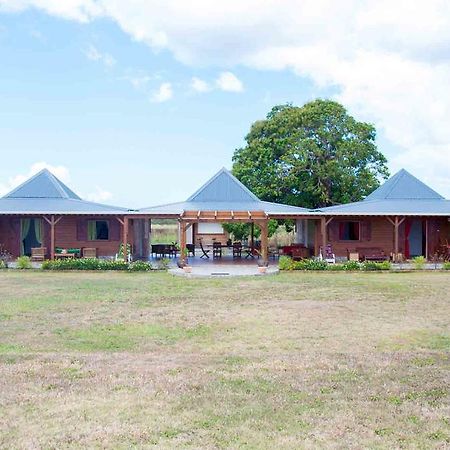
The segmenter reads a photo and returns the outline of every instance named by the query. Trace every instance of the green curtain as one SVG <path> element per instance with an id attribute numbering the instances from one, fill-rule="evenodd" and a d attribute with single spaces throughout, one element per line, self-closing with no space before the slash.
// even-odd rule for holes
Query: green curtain
<path id="1" fill-rule="evenodd" d="M 21 254 L 24 255 L 25 250 L 24 245 L 24 241 L 28 234 L 30 227 L 30 223 L 31 223 L 30 219 L 21 219 Z"/>
<path id="2" fill-rule="evenodd" d="M 36 239 L 40 246 L 42 246 L 42 220 L 40 219 L 34 219 L 34 227 Z"/>
<path id="3" fill-rule="evenodd" d="M 95 220 L 89 220 L 88 223 L 88 240 L 96 240 L 97 237 L 96 222 Z"/>

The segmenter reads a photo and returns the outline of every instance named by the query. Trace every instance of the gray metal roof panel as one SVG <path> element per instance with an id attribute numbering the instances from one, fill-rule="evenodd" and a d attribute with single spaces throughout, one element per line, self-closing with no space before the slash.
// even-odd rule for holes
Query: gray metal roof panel
<path id="1" fill-rule="evenodd" d="M 254 194 L 226 169 L 223 168 L 209 180 L 186 201 L 191 201 L 208 202 L 210 201 L 233 202 L 258 201 L 258 199 Z"/>
<path id="2" fill-rule="evenodd" d="M 263 211 L 268 214 L 291 214 L 296 215 L 313 213 L 305 208 L 261 201 L 255 201 L 225 202 L 213 201 L 209 202 L 203 201 L 189 201 L 156 206 L 138 210 L 138 213 L 177 215 L 179 215 L 184 211 Z"/>
<path id="3" fill-rule="evenodd" d="M 421 199 L 443 199 L 443 197 L 421 181 L 404 169 L 403 168 L 378 188 L 366 197 L 365 201 L 378 200 Z"/>
<path id="4" fill-rule="evenodd" d="M 0 198 L 0 215 L 11 214 L 101 214 L 123 214 L 129 211 L 127 208 L 118 207 L 75 199 L 59 198 Z"/>
<path id="5" fill-rule="evenodd" d="M 344 215 L 429 215 L 450 216 L 450 200 L 440 199 L 427 199 L 415 200 L 396 199 L 392 200 L 369 200 L 324 208 L 317 210 L 325 214 Z"/>
<path id="6" fill-rule="evenodd" d="M 46 169 L 44 169 L 36 174 L 6 195 L 5 198 L 51 198 L 72 199 L 81 200 L 79 196 L 76 194 L 50 172 Z"/>

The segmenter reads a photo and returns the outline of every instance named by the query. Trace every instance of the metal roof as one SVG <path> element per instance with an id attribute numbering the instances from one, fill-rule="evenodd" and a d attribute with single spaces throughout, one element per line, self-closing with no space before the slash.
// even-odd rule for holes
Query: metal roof
<path id="1" fill-rule="evenodd" d="M 157 215 L 179 215 L 186 211 L 262 211 L 269 215 L 298 215 L 315 214 L 309 210 L 304 208 L 281 204 L 262 201 L 256 196 L 225 168 L 223 168 L 209 180 L 198 190 L 184 202 L 174 203 L 139 209 L 139 212 Z"/>
<path id="2" fill-rule="evenodd" d="M 404 169 L 402 169 L 390 178 L 382 185 L 366 197 L 364 201 L 381 200 L 397 200 L 402 199 L 407 200 L 418 199 L 416 200 L 431 199 L 445 199 L 442 196 Z"/>
<path id="3" fill-rule="evenodd" d="M 323 208 L 317 211 L 327 214 L 334 215 L 401 215 L 432 216 L 450 216 L 450 200 L 447 200 L 408 172 L 402 169 L 369 195 L 363 201 Z"/>
<path id="4" fill-rule="evenodd" d="M 5 198 L 60 198 L 81 200 L 81 198 L 71 190 L 50 172 L 45 168 L 20 185 L 9 193 L 5 195 Z"/>
<path id="5" fill-rule="evenodd" d="M 45 168 L 2 198 L 0 198 L 0 214 L 70 214 L 125 214 L 129 209 L 113 206 L 100 204 L 83 200 L 50 172 Z"/>

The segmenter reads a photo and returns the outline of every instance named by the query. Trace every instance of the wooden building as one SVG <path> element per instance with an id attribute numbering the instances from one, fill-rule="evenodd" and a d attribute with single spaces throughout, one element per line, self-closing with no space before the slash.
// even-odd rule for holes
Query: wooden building
<path id="1" fill-rule="evenodd" d="M 339 257 L 347 257 L 351 254 L 357 254 L 361 258 L 391 258 L 395 260 L 423 256 L 430 260 L 450 243 L 450 202 L 408 172 L 402 169 L 362 201 L 316 210 L 321 215 L 320 224 L 316 230 L 316 244 L 323 247 L 330 243 L 333 253 Z"/>
<path id="2" fill-rule="evenodd" d="M 142 209 L 138 212 L 148 217 L 157 219 L 166 218 L 178 219 L 179 225 L 179 241 L 182 249 L 188 244 L 196 245 L 205 239 L 205 229 L 216 230 L 214 234 L 207 236 L 206 245 L 212 237 L 225 243 L 228 236 L 221 229 L 221 224 L 226 223 L 241 222 L 250 223 L 261 229 L 261 252 L 263 261 L 268 263 L 268 220 L 273 219 L 295 219 L 299 224 L 303 224 L 307 218 L 316 214 L 304 208 L 262 201 L 257 197 L 224 167 L 210 179 L 184 202 L 175 203 Z M 304 225 L 302 230 L 307 229 Z M 299 237 L 304 235 L 298 233 Z"/>
<path id="3" fill-rule="evenodd" d="M 0 244 L 5 251 L 11 254 L 13 258 L 23 255 L 31 255 L 31 248 L 46 248 L 45 258 L 53 259 L 59 252 L 78 251 L 82 257 L 84 249 L 90 249 L 90 255 L 94 254 L 99 257 L 112 257 L 117 254 L 121 243 L 130 243 L 134 252 L 138 252 L 142 255 L 148 255 L 148 237 L 145 250 L 145 228 L 148 236 L 148 221 L 138 216 L 130 217 L 128 209 L 85 201 L 47 170 L 44 169 L 8 194 L 0 199 Z M 138 245 L 134 245 L 135 237 L 139 237 Z"/>

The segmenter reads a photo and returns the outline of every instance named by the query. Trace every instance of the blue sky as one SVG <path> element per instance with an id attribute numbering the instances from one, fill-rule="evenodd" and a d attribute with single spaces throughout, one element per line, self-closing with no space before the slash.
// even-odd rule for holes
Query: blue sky
<path id="1" fill-rule="evenodd" d="M 46 9 L 30 8 L 27 1 L 17 10 L 12 11 L 10 1 L 0 0 L 0 151 L 2 158 L 0 169 L 0 191 L 5 191 L 40 167 L 49 166 L 81 196 L 107 203 L 138 207 L 185 199 L 222 166 L 230 168 L 233 151 L 242 144 L 252 122 L 265 116 L 273 105 L 288 102 L 299 104 L 319 96 L 337 98 L 358 118 L 375 122 L 379 131 L 379 147 L 389 158 L 392 172 L 404 166 L 445 195 L 450 196 L 448 181 L 449 148 L 440 128 L 411 136 L 417 119 L 412 108 L 404 112 L 405 104 L 395 115 L 396 105 L 387 102 L 384 110 L 379 105 L 379 97 L 392 96 L 391 86 L 382 85 L 384 91 L 374 82 L 361 83 L 348 73 L 335 79 L 329 77 L 330 70 L 317 63 L 301 67 L 283 60 L 273 63 L 281 52 L 271 53 L 273 42 L 263 43 L 261 48 L 254 48 L 244 33 L 219 28 L 214 32 L 200 21 L 192 30 L 183 22 L 169 24 L 160 39 L 161 33 L 142 38 L 142 26 L 126 12 L 90 13 L 86 18 L 77 16 L 76 6 L 69 6 L 67 11 L 54 10 L 50 0 Z M 419 157 L 428 153 L 432 170 L 424 170 Z M 386 117 L 379 118 L 382 111 L 404 128 L 386 125 Z M 253 25 L 245 23 L 238 25 L 251 34 Z M 343 63 L 336 61 L 336 73 L 344 73 Z M 244 51 L 247 59 L 241 60 L 235 56 Z M 361 92 L 365 89 L 374 91 L 372 96 Z M 366 98 L 364 103 L 357 98 L 358 93 Z M 150 13 L 142 6 L 142 15 Z"/>

